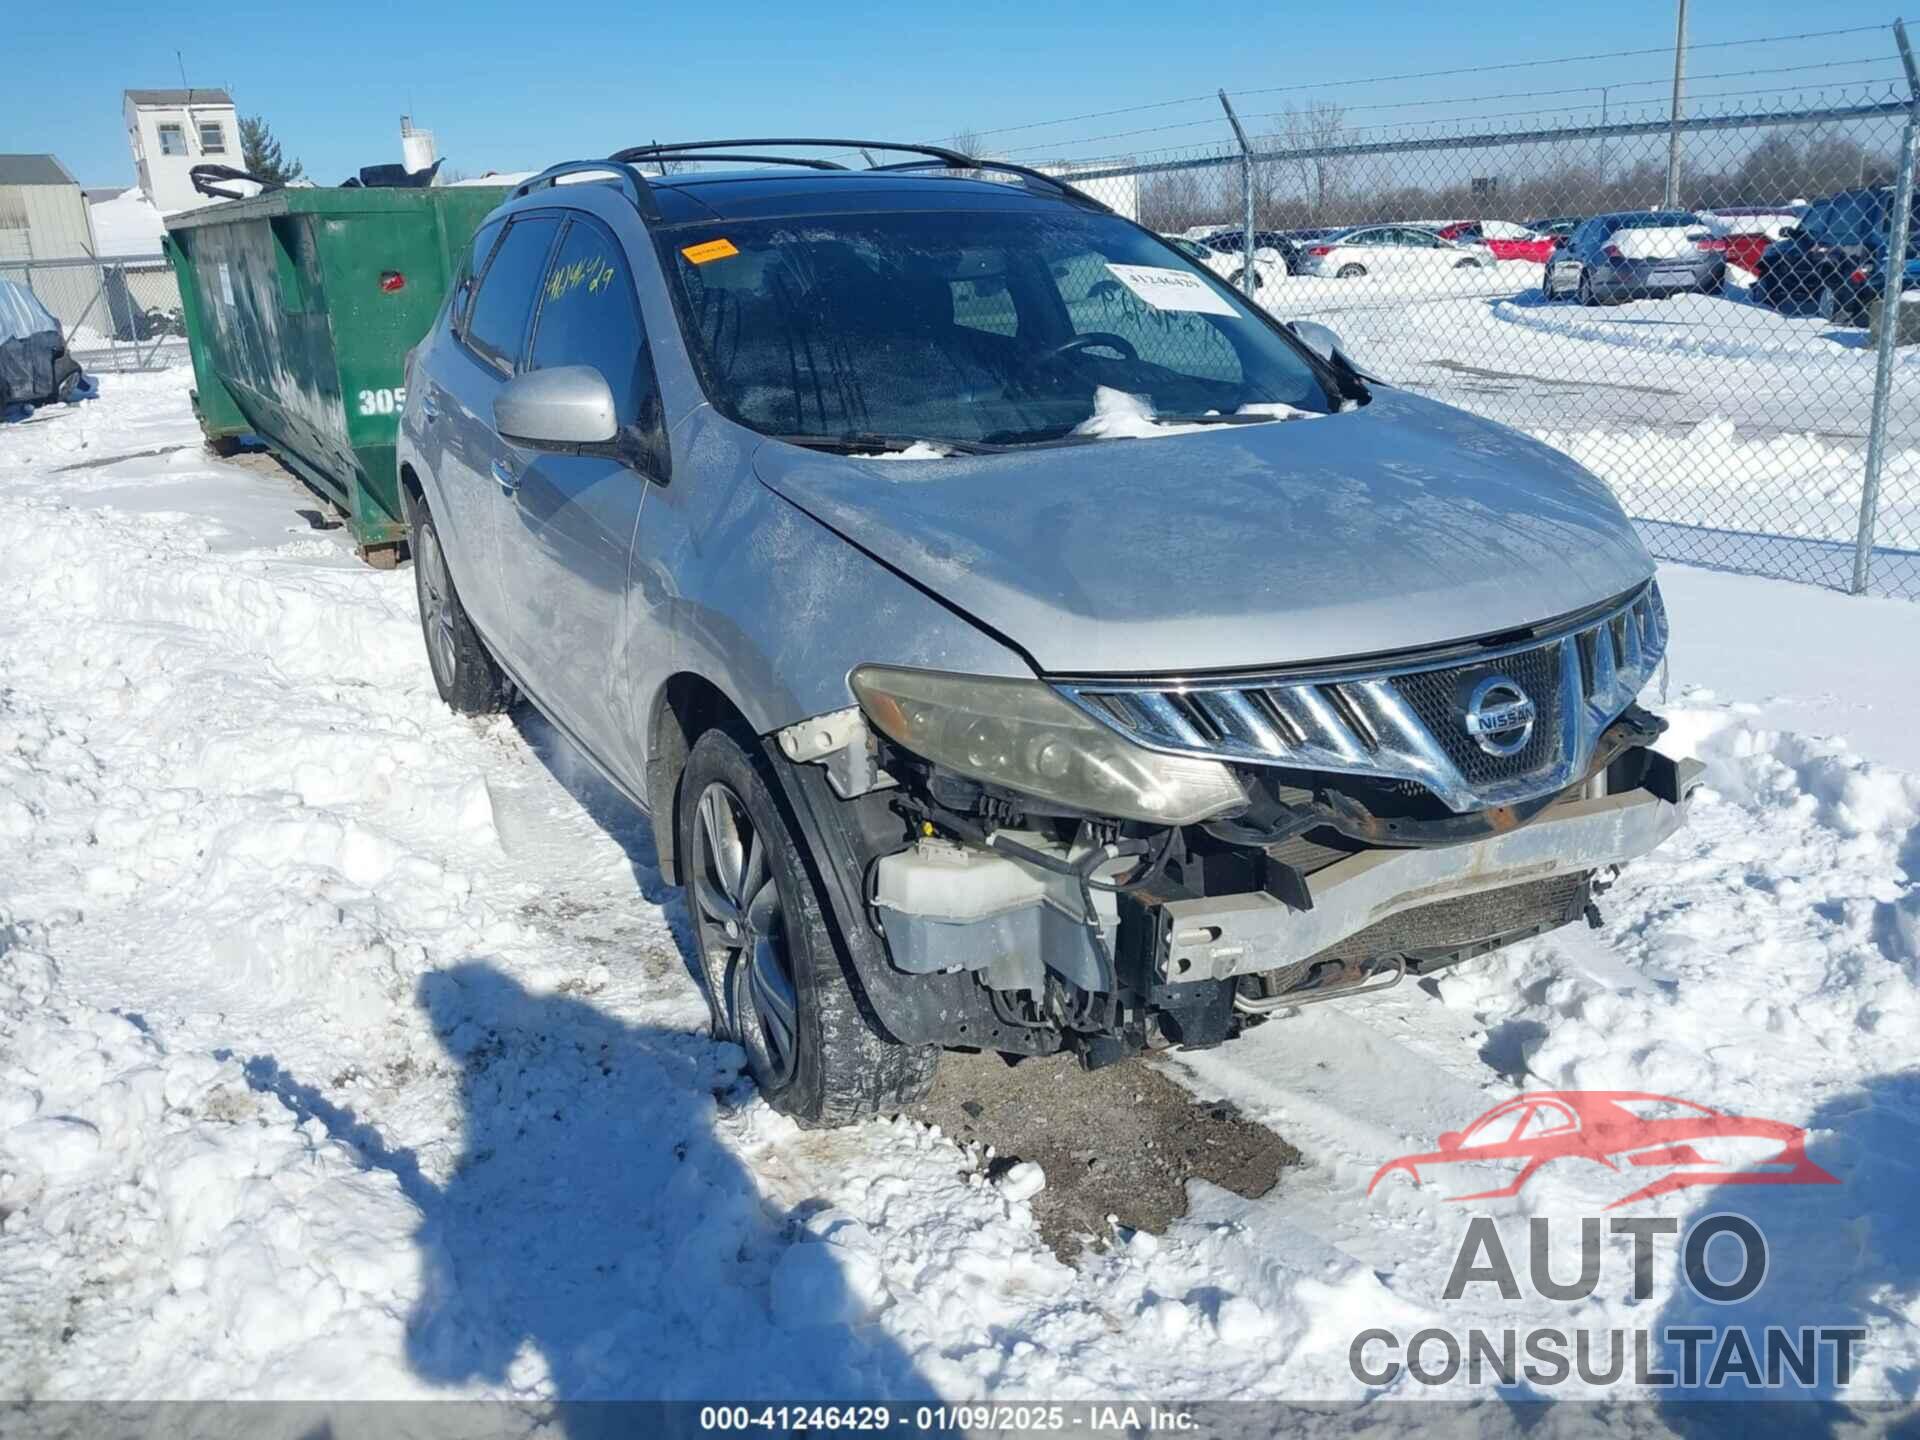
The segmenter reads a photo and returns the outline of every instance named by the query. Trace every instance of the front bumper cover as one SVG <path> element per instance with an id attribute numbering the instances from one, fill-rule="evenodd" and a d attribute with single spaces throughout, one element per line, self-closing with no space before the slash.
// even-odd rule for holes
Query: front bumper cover
<path id="1" fill-rule="evenodd" d="M 1417 906 L 1622 863 L 1650 851 L 1682 827 L 1703 767 L 1695 760 L 1672 761 L 1655 754 L 1659 772 L 1642 787 L 1619 794 L 1561 802 L 1520 828 L 1463 844 L 1437 848 L 1364 851 L 1309 876 L 1310 906 L 1304 910 L 1266 891 L 1166 901 L 1166 950 L 1160 961 L 1162 981 L 1191 982 L 1276 970 L 1307 960 L 1372 925 Z"/>

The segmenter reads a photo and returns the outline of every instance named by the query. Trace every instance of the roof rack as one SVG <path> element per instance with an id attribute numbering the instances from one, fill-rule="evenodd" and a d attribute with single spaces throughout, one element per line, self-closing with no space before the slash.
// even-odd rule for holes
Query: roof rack
<path id="1" fill-rule="evenodd" d="M 762 149 L 823 148 L 860 152 L 868 161 L 867 173 L 938 169 L 975 170 L 1006 174 L 1039 184 L 1071 202 L 1112 214 L 1108 206 L 1056 176 L 1012 162 L 977 158 L 947 147 L 915 143 L 829 138 L 774 137 L 647 144 L 620 149 L 604 160 L 566 162 L 552 166 L 515 188 L 515 198 L 552 185 L 567 174 L 601 172 L 616 178 L 642 215 L 655 219 L 658 212 L 651 199 L 649 180 L 638 167 L 649 164 L 658 166 L 664 179 L 668 162 L 701 161 L 780 165 L 841 172 L 849 169 L 835 161 L 817 157 L 759 153 Z M 873 163 L 871 151 L 905 153 L 919 158 L 879 166 Z"/>

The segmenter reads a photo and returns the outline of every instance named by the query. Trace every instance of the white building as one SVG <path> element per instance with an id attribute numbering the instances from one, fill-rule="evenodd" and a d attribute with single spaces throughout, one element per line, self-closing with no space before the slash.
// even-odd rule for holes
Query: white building
<path id="1" fill-rule="evenodd" d="M 230 96 L 222 89 L 180 89 L 128 90 L 124 92 L 124 119 L 141 191 L 163 213 L 212 203 L 194 189 L 188 176 L 192 166 L 207 163 L 241 166 L 240 141 L 236 111 Z"/>

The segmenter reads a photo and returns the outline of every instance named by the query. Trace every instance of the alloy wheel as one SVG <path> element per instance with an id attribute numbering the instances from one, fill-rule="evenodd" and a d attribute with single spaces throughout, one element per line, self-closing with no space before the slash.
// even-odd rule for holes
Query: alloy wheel
<path id="1" fill-rule="evenodd" d="M 692 876 L 692 890 L 707 982 L 732 1036 L 749 1051 L 764 1088 L 780 1090 L 793 1078 L 798 1052 L 798 1001 L 781 902 L 764 838 L 757 833 L 745 806 L 730 786 L 716 780 L 700 795 L 695 816 L 696 853 Z"/>
<path id="2" fill-rule="evenodd" d="M 445 687 L 453 685 L 457 661 L 452 590 L 443 554 L 433 525 L 420 526 L 416 571 L 419 584 L 419 598 L 430 661 L 437 679 Z"/>

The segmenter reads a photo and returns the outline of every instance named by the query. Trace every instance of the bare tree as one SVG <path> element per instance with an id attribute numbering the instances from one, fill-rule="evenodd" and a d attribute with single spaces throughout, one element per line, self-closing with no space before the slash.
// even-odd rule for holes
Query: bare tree
<path id="1" fill-rule="evenodd" d="M 1344 107 L 1329 100 L 1315 100 L 1302 107 L 1289 106 L 1283 118 L 1280 134 L 1288 151 L 1299 152 L 1292 162 L 1312 219 L 1317 223 L 1339 193 L 1341 180 L 1346 168 L 1346 157 L 1329 156 L 1324 152 L 1341 144 L 1345 136 Z"/>

